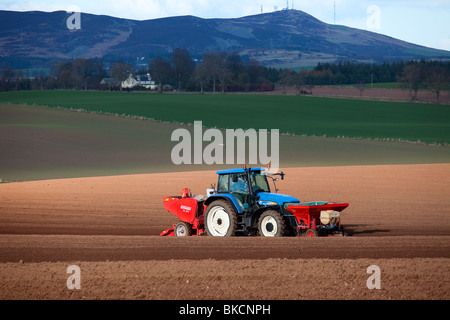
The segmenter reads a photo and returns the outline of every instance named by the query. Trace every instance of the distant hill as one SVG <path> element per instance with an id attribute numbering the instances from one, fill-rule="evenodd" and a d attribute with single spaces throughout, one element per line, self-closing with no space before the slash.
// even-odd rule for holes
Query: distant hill
<path id="1" fill-rule="evenodd" d="M 417 45 L 368 31 L 325 23 L 304 12 L 296 10 L 285 10 L 233 19 L 204 19 L 192 16 L 183 16 L 140 21 L 81 13 L 81 30 L 69 30 L 65 24 L 70 15 L 66 11 L 48 12 L 24 12 L 0 11 L 0 58 L 18 58 L 69 59 L 81 57 L 88 58 L 109 56 L 118 57 L 143 57 L 147 59 L 160 55 L 168 55 L 174 48 L 186 48 L 194 56 L 199 57 L 207 51 L 219 51 L 236 52 L 247 58 L 257 59 L 266 66 L 285 67 L 313 66 L 320 62 L 333 62 L 343 60 L 358 62 L 378 62 L 415 59 L 450 59 L 450 51 L 438 50 Z"/>

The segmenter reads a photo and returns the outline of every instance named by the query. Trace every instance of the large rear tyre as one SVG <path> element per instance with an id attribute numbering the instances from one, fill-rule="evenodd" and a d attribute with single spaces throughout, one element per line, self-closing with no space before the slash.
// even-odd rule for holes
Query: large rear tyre
<path id="1" fill-rule="evenodd" d="M 179 222 L 175 227 L 174 232 L 176 237 L 185 236 L 192 236 L 193 232 L 192 225 L 185 222 Z"/>
<path id="2" fill-rule="evenodd" d="M 238 223 L 237 214 L 227 201 L 222 200 L 218 200 L 211 203 L 206 210 L 204 222 L 206 231 L 209 236 L 230 237 L 235 235 L 237 229 Z"/>
<path id="3" fill-rule="evenodd" d="M 279 212 L 272 210 L 266 210 L 260 217 L 258 224 L 258 230 L 260 235 L 266 237 L 283 237 L 286 233 L 286 224 L 283 218 Z"/>

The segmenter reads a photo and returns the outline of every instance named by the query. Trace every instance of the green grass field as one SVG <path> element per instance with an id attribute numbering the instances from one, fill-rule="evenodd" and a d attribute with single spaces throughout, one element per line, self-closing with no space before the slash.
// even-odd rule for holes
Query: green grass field
<path id="1" fill-rule="evenodd" d="M 450 140 L 450 107 L 441 105 L 391 102 L 365 101 L 339 99 L 289 96 L 222 94 L 162 94 L 110 92 L 56 91 L 22 91 L 0 93 L 0 103 L 24 104 L 77 109 L 82 109 L 93 112 L 140 116 L 161 121 L 180 123 L 192 123 L 197 120 L 202 121 L 205 127 L 230 128 L 279 129 L 281 133 L 293 133 L 297 135 L 394 140 L 421 141 L 427 143 L 449 144 Z"/>

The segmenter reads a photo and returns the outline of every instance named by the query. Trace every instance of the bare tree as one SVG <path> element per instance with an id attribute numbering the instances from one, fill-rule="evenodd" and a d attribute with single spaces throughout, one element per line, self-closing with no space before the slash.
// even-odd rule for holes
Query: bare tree
<path id="1" fill-rule="evenodd" d="M 285 93 L 286 95 L 286 87 L 292 86 L 294 83 L 294 79 L 296 72 L 293 70 L 289 69 L 285 69 L 281 72 L 280 77 L 280 79 L 278 83 L 283 86 L 284 95 Z"/>
<path id="2" fill-rule="evenodd" d="M 172 58 L 173 65 L 175 74 L 177 78 L 178 84 L 178 90 L 183 90 L 186 84 L 192 76 L 195 66 L 194 62 L 191 56 L 187 50 L 178 48 L 174 50 Z"/>
<path id="3" fill-rule="evenodd" d="M 409 90 L 410 100 L 416 100 L 418 91 L 423 81 L 423 74 L 422 69 L 420 65 L 416 63 L 404 66 L 402 74 L 399 80 L 402 88 Z M 414 95 L 412 94 L 414 91 Z"/>
<path id="4" fill-rule="evenodd" d="M 232 53 L 227 55 L 226 60 L 226 66 L 230 73 L 231 79 L 229 79 L 235 83 L 239 83 L 244 84 L 248 82 L 249 76 L 246 69 L 246 66 L 241 57 L 238 53 Z"/>
<path id="5" fill-rule="evenodd" d="M 228 81 L 232 78 L 232 74 L 228 68 L 227 67 L 227 54 L 225 53 L 220 53 L 218 57 L 217 64 L 218 62 L 218 70 L 217 68 L 218 74 L 218 79 L 221 85 L 221 90 L 223 94 L 225 91 L 225 86 Z"/>
<path id="6" fill-rule="evenodd" d="M 159 57 L 150 61 L 150 73 L 153 79 L 155 79 L 158 83 L 158 90 L 161 94 L 163 90 L 163 85 L 171 79 L 173 75 L 173 71 L 172 67 L 168 61 L 163 58 L 159 56 Z"/>
<path id="7" fill-rule="evenodd" d="M 436 94 L 436 103 L 439 104 L 440 100 L 440 93 L 444 86 L 449 80 L 449 76 L 446 69 L 444 67 L 440 66 L 436 66 L 434 67 L 430 67 L 427 71 L 428 75 L 426 79 L 426 83 L 429 88 L 430 88 L 432 92 Z"/>
<path id="8" fill-rule="evenodd" d="M 306 84 L 306 80 L 303 74 L 299 72 L 298 73 L 294 72 L 291 76 L 292 76 L 292 82 L 294 85 L 297 91 L 297 95 L 299 95 L 302 93 L 302 89 Z"/>
<path id="9" fill-rule="evenodd" d="M 73 88 L 74 84 L 73 75 L 71 70 L 64 69 L 60 71 L 58 77 L 58 85 L 64 89 L 66 89 Z"/>
<path id="10" fill-rule="evenodd" d="M 227 55 L 223 52 L 209 52 L 204 54 L 202 63 L 203 65 L 204 71 L 207 75 L 208 79 L 212 79 L 213 92 L 216 92 L 216 84 L 218 80 L 221 83 L 222 87 L 222 92 L 224 92 L 226 81 L 230 80 L 231 74 L 227 68 L 226 61 Z"/>
<path id="11" fill-rule="evenodd" d="M 204 88 L 207 83 L 210 82 L 210 77 L 205 63 L 201 63 L 195 67 L 193 78 L 196 83 L 200 85 L 201 93 L 205 92 L 204 91 Z"/>
<path id="12" fill-rule="evenodd" d="M 72 76 L 74 81 L 75 87 L 84 87 L 85 90 L 87 90 L 87 80 L 86 82 L 88 71 L 89 65 L 89 61 L 86 59 L 79 58 L 72 61 Z"/>
<path id="13" fill-rule="evenodd" d="M 127 79 L 129 75 L 133 73 L 135 71 L 134 70 L 133 66 L 127 63 L 125 63 L 121 61 L 117 61 L 112 64 L 110 73 L 110 77 L 114 78 L 120 81 L 123 81 Z"/>
<path id="14" fill-rule="evenodd" d="M 121 61 L 117 61 L 112 64 L 110 73 L 110 77 L 118 80 L 121 82 L 126 80 L 129 76 L 131 74 L 135 71 L 134 70 L 133 66 L 127 63 L 125 63 Z M 122 86 L 120 86 L 120 87 L 122 91 Z"/>

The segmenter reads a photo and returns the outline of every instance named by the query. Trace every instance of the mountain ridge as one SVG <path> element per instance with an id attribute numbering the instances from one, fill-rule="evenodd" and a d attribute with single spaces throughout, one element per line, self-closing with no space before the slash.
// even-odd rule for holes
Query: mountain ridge
<path id="1" fill-rule="evenodd" d="M 64 11 L 46 12 L 37 11 L 19 12 L 1 10 L 0 15 L 0 57 L 17 57 L 59 59 L 92 58 L 109 56 L 124 57 L 145 57 L 150 59 L 159 55 L 168 55 L 174 48 L 186 48 L 193 56 L 200 57 L 204 53 L 210 51 L 235 52 L 246 58 L 259 60 L 263 65 L 277 67 L 302 67 L 313 66 L 320 62 L 352 61 L 357 62 L 378 63 L 402 60 L 437 59 L 450 59 L 450 51 L 428 48 L 369 31 L 325 23 L 302 11 L 296 10 L 286 10 L 229 19 L 223 18 L 206 19 L 190 15 L 146 20 L 135 20 L 83 13 L 80 14 L 81 30 L 69 30 L 66 24 L 71 14 Z"/>

